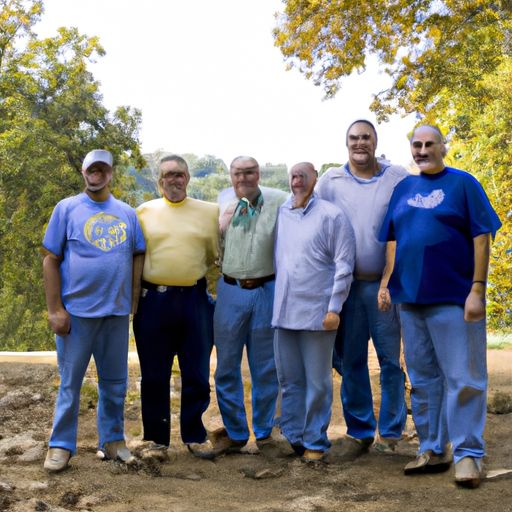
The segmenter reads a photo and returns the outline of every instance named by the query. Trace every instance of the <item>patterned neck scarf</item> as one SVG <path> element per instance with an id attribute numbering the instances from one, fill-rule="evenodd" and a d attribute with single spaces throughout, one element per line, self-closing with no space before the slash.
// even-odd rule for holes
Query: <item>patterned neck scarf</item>
<path id="1" fill-rule="evenodd" d="M 233 227 L 242 226 L 244 229 L 244 231 L 248 231 L 252 223 L 252 221 L 260 212 L 263 205 L 263 195 L 260 193 L 256 199 L 254 205 L 246 198 L 244 197 L 240 199 L 233 215 L 232 222 Z"/>

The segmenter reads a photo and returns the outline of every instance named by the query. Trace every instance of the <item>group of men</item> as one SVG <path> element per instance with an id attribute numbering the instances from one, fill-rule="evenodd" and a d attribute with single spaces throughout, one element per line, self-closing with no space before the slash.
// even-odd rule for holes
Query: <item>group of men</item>
<path id="1" fill-rule="evenodd" d="M 50 324 L 57 336 L 57 353 L 61 381 L 45 468 L 50 471 L 64 470 L 75 451 L 80 386 L 91 356 L 95 357 L 99 385 L 98 418 L 99 456 L 131 463 L 134 459 L 124 441 L 123 406 L 127 382 L 128 319 L 131 311 L 140 366 L 143 437 L 148 443 L 141 455 L 165 460 L 170 441 L 170 380 L 175 355 L 178 359 L 182 378 L 180 421 L 181 438 L 192 454 L 203 459 L 241 450 L 249 441 L 250 431 L 245 407 L 241 363 L 245 348 L 251 376 L 252 428 L 258 448 L 272 441 L 272 430 L 277 424 L 295 452 L 306 462 L 322 461 L 331 446 L 326 433 L 332 413 L 332 366 L 342 375 L 341 397 L 347 430 L 343 448 L 360 454 L 375 443 L 376 450 L 394 450 L 405 428 L 405 375 L 400 363 L 401 334 L 412 388 L 411 404 L 420 443 L 418 457 L 404 468 L 406 475 L 449 468 L 453 459 L 457 483 L 476 488 L 482 475 L 486 389 L 485 338 L 485 298 L 490 238 L 501 225 L 479 183 L 467 173 L 444 166 L 445 146 L 441 133 L 433 126 L 419 126 L 411 136 L 411 151 L 421 174 L 410 176 L 405 169 L 376 158 L 377 132 L 368 120 L 356 120 L 347 129 L 348 163 L 331 168 L 320 178 L 311 162 L 294 164 L 289 173 L 290 194 L 260 186 L 258 161 L 248 156 L 235 157 L 229 169 L 233 187 L 220 193 L 218 205 L 187 197 L 190 174 L 185 159 L 173 154 L 160 161 L 158 184 L 162 197 L 142 204 L 135 211 L 109 194 L 113 157 L 103 149 L 88 153 L 81 168 L 86 187 L 83 193 L 59 202 L 52 215 L 43 243 L 45 254 L 43 266 Z M 210 352 L 216 346 L 215 389 L 224 427 L 211 444 L 201 417 L 210 402 Z M 380 363 L 381 407 L 376 420 L 368 370 L 368 342 L 371 337 Z M 217 260 L 221 270 L 215 303 L 208 293 L 205 275 Z M 278 416 L 275 407 L 280 392 L 282 397 Z"/>

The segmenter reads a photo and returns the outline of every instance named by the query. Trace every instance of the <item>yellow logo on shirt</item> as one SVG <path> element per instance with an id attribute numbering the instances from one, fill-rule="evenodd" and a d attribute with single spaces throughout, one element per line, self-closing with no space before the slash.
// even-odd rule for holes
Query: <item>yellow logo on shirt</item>
<path id="1" fill-rule="evenodd" d="M 126 229 L 128 225 L 117 217 L 109 214 L 102 213 L 98 213 L 88 219 L 84 227 L 84 235 L 89 242 L 103 251 L 107 252 L 124 243 L 127 238 Z"/>

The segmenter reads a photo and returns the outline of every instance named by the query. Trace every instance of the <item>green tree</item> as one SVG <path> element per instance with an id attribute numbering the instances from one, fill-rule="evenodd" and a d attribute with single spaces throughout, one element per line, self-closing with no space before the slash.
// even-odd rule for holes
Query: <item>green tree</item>
<path id="1" fill-rule="evenodd" d="M 324 89 L 327 98 L 334 96 L 342 85 L 343 78 L 354 72 L 364 72 L 369 56 L 375 57 L 391 79 L 391 86 L 376 92 L 370 107 L 382 122 L 392 113 L 416 113 L 421 122 L 438 124 L 448 136 L 452 148 L 448 162 L 475 174 L 485 187 L 503 223 L 494 245 L 488 298 L 490 325 L 494 327 L 512 327 L 512 229 L 512 178 L 509 171 L 512 154 L 510 140 L 512 84 L 512 1 L 505 0 L 286 0 L 283 13 L 277 15 L 277 25 L 274 31 L 275 43 L 280 48 L 289 67 L 295 67 Z"/>
<path id="2" fill-rule="evenodd" d="M 117 165 L 114 192 L 121 198 L 134 187 L 134 179 L 126 174 L 129 164 L 140 168 L 144 162 L 139 149 L 138 134 L 141 118 L 140 111 L 127 107 L 119 107 L 113 114 L 103 107 L 98 85 L 86 65 L 105 54 L 97 39 L 83 36 L 75 29 L 60 28 L 55 37 L 38 40 L 30 29 L 43 14 L 43 1 L 3 0 L 0 16 L 0 270 L 2 277 L 0 288 L 0 348 L 37 350 L 51 345 L 53 337 L 47 327 L 39 249 L 46 224 L 56 201 L 82 190 L 82 179 L 78 172 L 83 156 L 92 148 L 107 148 L 114 154 Z"/>

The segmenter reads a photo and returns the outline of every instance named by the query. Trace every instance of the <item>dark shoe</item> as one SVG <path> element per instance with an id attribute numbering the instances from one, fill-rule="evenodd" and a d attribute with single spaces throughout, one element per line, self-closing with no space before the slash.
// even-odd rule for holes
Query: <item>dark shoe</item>
<path id="1" fill-rule="evenodd" d="M 340 455 L 343 460 L 351 461 L 368 452 L 369 448 L 373 443 L 374 439 L 373 437 L 358 439 L 348 435 L 345 435 L 342 440 L 342 446 Z"/>
<path id="2" fill-rule="evenodd" d="M 301 457 L 302 462 L 311 463 L 319 462 L 323 461 L 326 455 L 327 454 L 323 451 L 319 450 L 312 450 L 306 449 Z"/>
<path id="3" fill-rule="evenodd" d="M 239 453 L 243 447 L 247 444 L 248 440 L 234 440 L 229 437 L 226 430 L 225 429 L 215 434 L 215 439 L 213 442 L 213 451 L 215 456 L 232 453 Z"/>
<path id="4" fill-rule="evenodd" d="M 124 463 L 128 465 L 134 464 L 136 462 L 136 458 L 132 454 L 126 445 L 125 440 L 121 440 L 105 443 L 103 450 L 104 455 L 106 460 L 116 460 Z"/>
<path id="5" fill-rule="evenodd" d="M 398 438 L 394 438 L 384 437 L 378 436 L 373 445 L 373 448 L 377 451 L 381 453 L 394 453 L 400 439 Z"/>
<path id="6" fill-rule="evenodd" d="M 152 442 L 141 450 L 140 455 L 142 459 L 147 461 L 151 460 L 161 462 L 167 462 L 169 459 L 168 450 L 168 446 Z"/>
<path id="7" fill-rule="evenodd" d="M 68 467 L 68 464 L 71 457 L 71 452 L 68 450 L 60 448 L 49 448 L 45 460 L 44 465 L 44 469 L 50 472 L 58 472 L 63 470 Z"/>
<path id="8" fill-rule="evenodd" d="M 262 438 L 256 439 L 256 445 L 259 447 L 257 448 L 261 448 L 268 445 L 273 443 L 274 440 L 271 434 L 269 436 Z"/>
<path id="9" fill-rule="evenodd" d="M 187 443 L 187 447 L 190 452 L 196 457 L 210 460 L 216 457 L 216 453 L 212 444 L 209 440 L 202 443 Z"/>
<path id="10" fill-rule="evenodd" d="M 303 445 L 299 444 L 294 444 L 290 443 L 291 448 L 292 448 L 296 455 L 300 456 L 301 457 L 303 456 L 306 450 Z"/>
<path id="11" fill-rule="evenodd" d="M 436 454 L 430 450 L 428 450 L 416 456 L 415 460 L 408 463 L 404 468 L 404 474 L 409 475 L 427 473 L 434 473 L 443 472 L 449 469 L 452 461 L 451 455 L 447 452 L 440 454 Z"/>
<path id="12" fill-rule="evenodd" d="M 466 457 L 457 462 L 455 465 L 455 482 L 460 486 L 471 488 L 477 488 L 480 484 L 482 476 L 482 461 L 480 458 Z"/>

